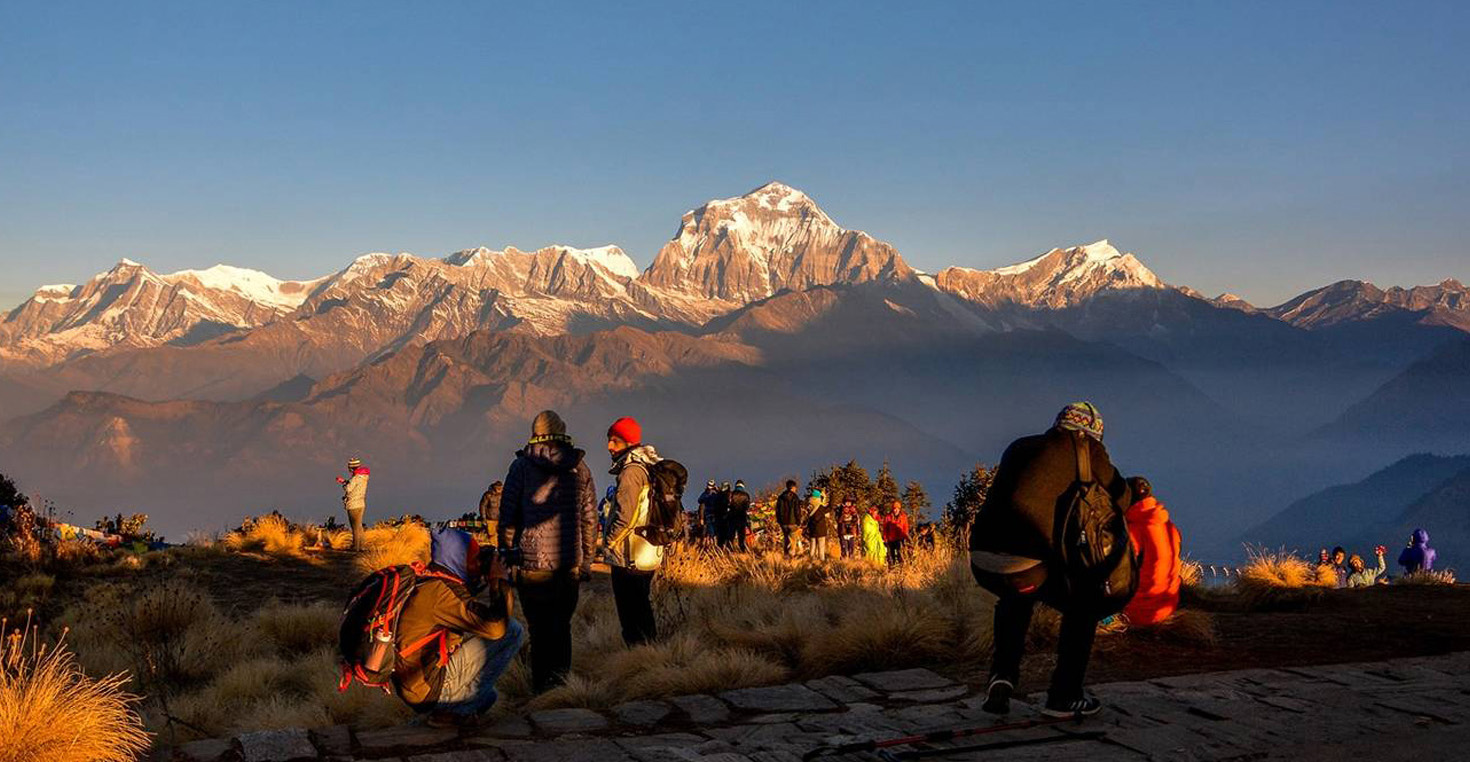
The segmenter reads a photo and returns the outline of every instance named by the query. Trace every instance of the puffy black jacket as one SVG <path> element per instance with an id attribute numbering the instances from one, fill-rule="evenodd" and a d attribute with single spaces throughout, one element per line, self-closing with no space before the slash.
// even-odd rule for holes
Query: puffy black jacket
<path id="1" fill-rule="evenodd" d="M 778 524 L 785 526 L 795 526 L 802 523 L 802 500 L 795 491 L 787 490 L 782 492 L 777 499 L 776 508 L 776 516 Z"/>
<path id="2" fill-rule="evenodd" d="M 519 452 L 506 477 L 501 498 L 498 540 L 500 547 L 520 546 L 524 568 L 530 570 L 576 569 L 592 559 L 597 537 L 596 493 L 590 471 L 584 461 L 585 453 L 566 442 L 553 441 L 531 444 Z"/>
<path id="3" fill-rule="evenodd" d="M 728 497 L 727 515 L 729 519 L 738 523 L 747 521 L 752 497 L 744 490 L 737 489 L 731 492 Z"/>
<path id="4" fill-rule="evenodd" d="M 1054 428 L 1045 433 L 1016 440 L 1004 452 L 992 483 L 971 530 L 970 549 L 1009 554 L 1042 560 L 1052 559 L 1053 539 L 1058 513 L 1065 509 L 1069 490 L 1077 478 L 1076 438 L 1085 434 Z M 1125 513 L 1131 502 L 1130 491 L 1126 481 L 1111 463 L 1107 451 L 1100 441 L 1089 440 L 1093 478 L 1106 488 L 1118 510 Z"/>

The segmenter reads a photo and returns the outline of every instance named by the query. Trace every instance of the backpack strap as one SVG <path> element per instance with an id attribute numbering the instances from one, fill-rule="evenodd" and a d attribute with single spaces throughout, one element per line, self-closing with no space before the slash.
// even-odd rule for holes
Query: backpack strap
<path id="1" fill-rule="evenodd" d="M 1077 474 L 1078 481 L 1084 484 L 1091 484 L 1093 480 L 1092 467 L 1090 453 L 1090 445 L 1087 434 L 1075 433 L 1074 438 L 1077 460 Z"/>

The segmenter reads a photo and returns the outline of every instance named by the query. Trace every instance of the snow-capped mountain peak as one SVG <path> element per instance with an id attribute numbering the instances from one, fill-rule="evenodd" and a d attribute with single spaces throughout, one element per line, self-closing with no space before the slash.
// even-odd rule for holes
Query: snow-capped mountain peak
<path id="1" fill-rule="evenodd" d="M 1101 291 L 1111 289 L 1166 288 L 1166 284 L 1131 253 L 1122 253 L 1107 240 L 1103 239 L 1092 243 L 1064 249 L 1055 248 L 1029 260 L 988 271 L 957 267 L 948 268 L 935 276 L 940 288 L 974 302 L 992 305 L 1008 303 L 1055 308 L 1070 306 Z"/>
<path id="2" fill-rule="evenodd" d="M 187 282 L 203 290 L 233 293 L 249 301 L 287 311 L 293 310 L 304 301 L 311 288 L 317 281 L 306 282 L 284 281 L 257 270 L 218 264 L 212 267 L 199 270 L 187 269 L 161 276 L 163 280 L 174 283 Z"/>

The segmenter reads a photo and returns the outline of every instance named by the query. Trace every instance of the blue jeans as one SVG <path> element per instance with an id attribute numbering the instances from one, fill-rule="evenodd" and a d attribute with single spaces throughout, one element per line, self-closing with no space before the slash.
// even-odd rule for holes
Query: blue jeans
<path id="1" fill-rule="evenodd" d="M 496 683 L 520 649 L 525 639 L 524 629 L 516 620 L 510 619 L 504 636 L 496 641 L 474 636 L 466 638 L 450 657 L 444 671 L 444 681 L 434 710 L 466 715 L 478 715 L 490 709 L 497 701 Z"/>

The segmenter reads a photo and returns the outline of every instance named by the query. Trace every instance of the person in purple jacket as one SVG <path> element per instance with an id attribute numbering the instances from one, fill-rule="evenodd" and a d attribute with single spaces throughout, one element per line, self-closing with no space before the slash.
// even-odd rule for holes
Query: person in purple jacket
<path id="1" fill-rule="evenodd" d="M 1422 571 L 1432 571 L 1437 554 L 1435 550 L 1429 546 L 1429 534 L 1422 528 L 1416 528 L 1413 533 L 1408 547 L 1401 552 L 1397 563 L 1404 568 L 1407 575 Z"/>

